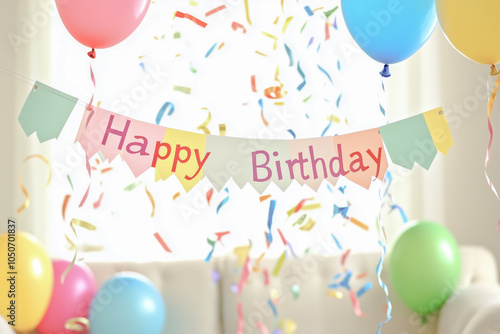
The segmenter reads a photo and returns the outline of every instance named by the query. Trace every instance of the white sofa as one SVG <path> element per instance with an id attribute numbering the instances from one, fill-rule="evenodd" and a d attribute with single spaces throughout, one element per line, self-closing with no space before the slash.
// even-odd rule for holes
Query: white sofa
<path id="1" fill-rule="evenodd" d="M 327 288 L 333 276 L 342 271 L 340 256 L 325 257 L 311 256 L 300 259 L 287 259 L 278 278 L 271 275 L 276 260 L 262 259 L 260 267 L 269 267 L 270 281 L 266 287 L 263 272 L 253 272 L 248 279 L 248 283 L 239 296 L 230 288 L 239 282 L 241 270 L 234 255 L 212 259 L 208 264 L 202 261 L 131 263 L 102 262 L 88 263 L 100 285 L 116 272 L 127 271 L 142 273 L 151 279 L 163 295 L 167 310 L 167 321 L 163 334 L 237 334 L 237 303 L 243 303 L 244 334 L 262 334 L 256 326 L 256 321 L 264 323 L 272 334 L 275 318 L 267 303 L 272 289 L 281 296 L 281 301 L 276 307 L 279 319 L 291 319 L 297 324 L 296 334 L 355 334 L 376 333 L 379 321 L 385 319 L 385 294 L 378 284 L 375 268 L 379 260 L 379 253 L 352 253 L 347 258 L 345 266 L 354 272 L 350 283 L 354 291 L 370 280 L 374 287 L 360 298 L 361 309 L 367 316 L 359 317 L 354 314 L 350 298 L 346 292 L 341 300 L 327 295 Z M 492 254 L 483 247 L 461 247 L 462 261 L 462 274 L 460 286 L 439 313 L 428 317 L 428 323 L 422 323 L 421 318 L 406 307 L 391 288 L 386 269 L 382 277 L 389 287 L 390 300 L 393 306 L 392 321 L 382 326 L 382 334 L 489 334 L 500 333 L 500 287 L 498 283 L 496 262 Z M 296 300 L 289 288 L 296 283 L 301 290 Z M 216 284 L 212 276 L 213 268 L 219 273 L 220 279 Z M 368 272 L 366 277 L 357 279 L 353 276 Z M 3 330 L 0 323 L 0 333 L 8 333 L 7 329 Z"/>

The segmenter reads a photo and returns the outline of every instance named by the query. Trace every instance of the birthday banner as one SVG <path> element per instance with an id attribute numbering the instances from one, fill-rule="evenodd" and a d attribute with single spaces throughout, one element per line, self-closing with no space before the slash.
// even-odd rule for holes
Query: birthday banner
<path id="1" fill-rule="evenodd" d="M 85 150 L 87 159 L 99 152 L 110 162 L 119 155 L 136 177 L 150 168 L 155 168 L 156 181 L 165 180 L 174 174 L 187 192 L 206 176 L 218 191 L 232 178 L 241 189 L 248 182 L 261 194 L 272 182 L 284 191 L 295 180 L 302 185 L 306 184 L 316 191 L 325 179 L 334 186 L 341 175 L 367 189 L 375 178 L 382 180 L 388 167 L 386 149 L 393 163 L 411 170 L 416 162 L 427 170 L 438 151 L 446 155 L 453 143 L 450 130 L 441 107 L 382 127 L 338 136 L 288 140 L 272 140 L 250 139 L 208 135 L 173 129 L 132 119 L 97 107 L 86 108 L 76 139 Z M 41 142 L 58 137 L 78 100 L 41 83 L 36 82 L 25 103 L 18 119 L 27 136 L 35 132 Z"/>

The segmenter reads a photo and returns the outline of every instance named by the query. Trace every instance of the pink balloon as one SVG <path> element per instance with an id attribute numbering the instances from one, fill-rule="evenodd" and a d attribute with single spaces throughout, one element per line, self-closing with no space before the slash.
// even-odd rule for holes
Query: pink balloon
<path id="1" fill-rule="evenodd" d="M 83 317 L 87 318 L 92 299 L 97 291 L 97 284 L 94 275 L 88 266 L 84 264 L 75 264 L 73 268 L 68 273 L 63 284 L 61 284 L 61 276 L 71 262 L 64 260 L 52 260 L 54 272 L 54 287 L 50 303 L 45 315 L 40 323 L 37 327 L 37 331 L 41 334 L 72 334 L 78 332 L 66 330 L 64 326 L 67 320 L 77 317 Z"/>
<path id="2" fill-rule="evenodd" d="M 129 36 L 139 25 L 145 16 L 151 0 L 56 0 L 57 9 L 66 28 L 73 37 L 81 43 L 91 48 L 107 48 L 115 45 L 119 43 Z"/>

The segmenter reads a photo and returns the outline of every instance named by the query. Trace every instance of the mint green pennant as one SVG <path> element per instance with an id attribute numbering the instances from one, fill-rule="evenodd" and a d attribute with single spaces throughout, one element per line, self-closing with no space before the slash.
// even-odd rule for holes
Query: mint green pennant
<path id="1" fill-rule="evenodd" d="M 393 163 L 411 170 L 415 162 L 424 168 L 428 170 L 437 153 L 436 148 L 428 128 L 423 113 L 409 118 L 380 127 L 380 132 L 390 157 Z"/>
<path id="2" fill-rule="evenodd" d="M 26 135 L 29 136 L 36 132 L 40 143 L 58 137 L 77 102 L 78 99 L 55 89 L 37 81 L 36 82 L 26 100 L 19 116 L 18 120 Z"/>

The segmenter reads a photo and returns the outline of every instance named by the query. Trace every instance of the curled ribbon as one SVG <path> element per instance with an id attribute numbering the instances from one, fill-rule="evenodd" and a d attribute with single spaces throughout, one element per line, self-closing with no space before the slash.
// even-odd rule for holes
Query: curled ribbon
<path id="1" fill-rule="evenodd" d="M 497 76 L 496 82 L 493 90 L 489 98 L 487 110 L 488 116 L 488 129 L 490 136 L 487 149 L 485 161 L 485 176 L 489 186 L 499 201 L 500 199 L 497 192 L 492 182 L 489 177 L 487 172 L 487 168 L 489 163 L 491 153 L 491 149 L 493 138 L 493 130 L 490 119 L 497 92 L 500 85 L 500 77 L 499 72 L 493 64 L 491 67 L 491 71 L 490 76 Z M 496 227 L 500 230 L 500 219 Z"/>

